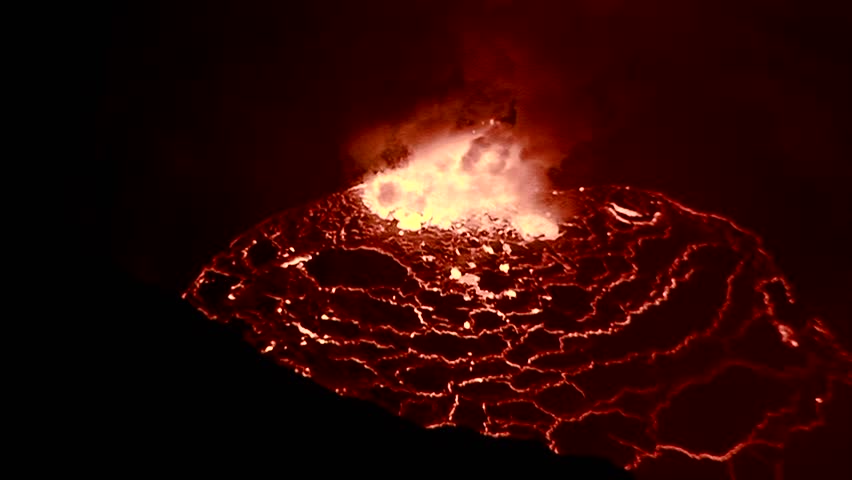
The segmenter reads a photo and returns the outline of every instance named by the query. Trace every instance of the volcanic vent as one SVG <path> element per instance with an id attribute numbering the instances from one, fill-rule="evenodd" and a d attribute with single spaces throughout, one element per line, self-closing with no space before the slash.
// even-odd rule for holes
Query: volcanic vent
<path id="1" fill-rule="evenodd" d="M 359 186 L 271 218 L 236 240 L 204 269 L 184 296 L 213 320 L 237 325 L 256 349 L 339 394 L 366 399 L 425 427 L 462 426 L 490 435 L 535 439 L 561 454 L 599 454 L 652 479 L 657 463 L 669 459 L 687 470 L 719 465 L 733 478 L 742 464 L 770 475 L 775 471 L 777 454 L 794 431 L 816 426 L 837 382 L 849 382 L 849 355 L 839 349 L 820 320 L 804 317 L 794 303 L 787 283 L 755 237 L 722 217 L 696 212 L 659 194 L 618 187 L 542 192 L 534 202 L 511 188 L 489 191 L 492 182 L 475 180 L 502 170 L 527 185 L 517 154 L 497 141 L 480 145 L 482 154 L 465 167 L 464 158 L 476 138 L 456 137 L 446 142 L 458 166 L 442 164 L 437 175 L 425 177 L 416 157 L 402 169 L 379 176 Z M 418 208 L 404 208 L 401 197 L 406 195 Z M 437 182 L 442 175 L 456 183 Z"/>

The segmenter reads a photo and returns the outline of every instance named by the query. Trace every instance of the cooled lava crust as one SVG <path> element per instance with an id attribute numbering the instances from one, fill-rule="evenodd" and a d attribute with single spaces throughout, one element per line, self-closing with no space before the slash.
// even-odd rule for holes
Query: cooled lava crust
<path id="1" fill-rule="evenodd" d="M 525 240 L 500 221 L 471 222 L 448 229 L 399 230 L 394 222 L 377 217 L 364 206 L 356 188 L 277 215 L 243 235 L 204 270 L 184 296 L 211 319 L 234 325 L 257 350 L 337 393 L 368 400 L 425 427 L 462 426 L 485 434 L 538 440 L 560 454 L 597 454 L 635 471 L 638 478 L 654 478 L 664 461 L 688 473 L 712 467 L 732 478 L 776 473 L 782 447 L 793 433 L 817 426 L 838 382 L 850 382 L 849 358 L 818 319 L 806 317 L 791 297 L 789 285 L 755 237 L 724 218 L 694 211 L 658 194 L 614 187 L 552 193 L 551 203 L 566 210 L 556 240 Z"/>

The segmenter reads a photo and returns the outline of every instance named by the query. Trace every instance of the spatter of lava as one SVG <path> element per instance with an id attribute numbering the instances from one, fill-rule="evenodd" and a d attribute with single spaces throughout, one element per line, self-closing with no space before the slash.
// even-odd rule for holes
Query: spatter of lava
<path id="1" fill-rule="evenodd" d="M 553 240 L 523 238 L 510 223 L 468 224 L 401 230 L 397 221 L 380 218 L 363 204 L 363 189 L 352 189 L 271 218 L 238 239 L 203 271 L 184 296 L 211 319 L 241 326 L 249 343 L 281 364 L 338 393 L 372 401 L 425 427 L 464 426 L 489 435 L 536 439 L 560 454 L 598 454 L 648 477 L 664 462 L 692 463 L 697 470 L 719 462 L 733 479 L 741 465 L 762 469 L 771 477 L 784 444 L 793 432 L 818 426 L 837 382 L 850 382 L 849 361 L 820 320 L 804 316 L 791 297 L 789 285 L 755 237 L 721 217 L 693 211 L 659 194 L 614 187 L 552 193 L 551 206 L 571 205 Z"/>

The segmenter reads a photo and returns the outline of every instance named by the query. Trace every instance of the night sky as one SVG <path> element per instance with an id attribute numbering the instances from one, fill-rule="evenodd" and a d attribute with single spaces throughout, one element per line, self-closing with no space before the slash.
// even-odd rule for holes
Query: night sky
<path id="1" fill-rule="evenodd" d="M 359 136 L 378 126 L 407 123 L 425 110 L 479 96 L 517 99 L 517 129 L 537 141 L 551 178 L 561 187 L 619 184 L 660 191 L 695 209 L 718 213 L 757 233 L 792 282 L 800 299 L 850 342 L 850 206 L 852 202 L 852 19 L 842 1 L 679 1 L 463 2 L 326 2 L 245 0 L 237 2 L 135 2 L 89 9 L 70 38 L 76 60 L 68 75 L 86 87 L 77 100 L 95 116 L 82 120 L 85 160 L 67 167 L 73 194 L 71 221 L 82 231 L 80 257 L 97 258 L 136 281 L 177 296 L 206 262 L 236 236 L 274 213 L 352 186 L 365 162 L 350 148 Z"/>
<path id="2" fill-rule="evenodd" d="M 152 2 L 95 12 L 88 53 L 97 63 L 89 72 L 97 110 L 90 164 L 97 179 L 85 179 L 91 234 L 109 246 L 109 259 L 135 278 L 175 292 L 182 291 L 203 263 L 241 232 L 274 213 L 355 184 L 358 163 L 351 160 L 348 145 L 372 127 L 410 121 L 423 108 L 500 89 L 518 99 L 518 128 L 535 133 L 562 186 L 619 184 L 662 191 L 692 207 L 725 215 L 760 235 L 807 303 L 829 317 L 848 318 L 850 215 L 852 84 L 849 15 L 826 2 L 674 2 L 481 2 L 350 2 L 348 6 L 326 2 Z"/>

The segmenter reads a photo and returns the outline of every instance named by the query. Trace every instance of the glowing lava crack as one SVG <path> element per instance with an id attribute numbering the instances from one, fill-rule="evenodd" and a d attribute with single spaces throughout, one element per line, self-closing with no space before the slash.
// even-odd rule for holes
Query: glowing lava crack
<path id="1" fill-rule="evenodd" d="M 212 319 L 241 326 L 248 342 L 282 364 L 343 395 L 367 399 L 424 426 L 460 425 L 487 434 L 537 439 L 561 454 L 600 454 L 638 473 L 667 458 L 700 466 L 708 462 L 727 463 L 734 477 L 738 459 L 759 458 L 770 474 L 774 468 L 767 451 L 781 449 L 791 432 L 816 426 L 837 382 L 849 382 L 849 355 L 839 349 L 820 321 L 802 315 L 790 296 L 787 283 L 755 238 L 721 217 L 695 212 L 658 194 L 619 188 L 599 188 L 550 194 L 551 211 L 571 205 L 558 224 L 558 235 L 523 236 L 511 221 L 430 225 L 425 217 L 395 219 L 389 210 L 383 219 L 365 206 L 368 184 L 276 216 L 241 237 L 207 266 L 184 296 Z"/>

